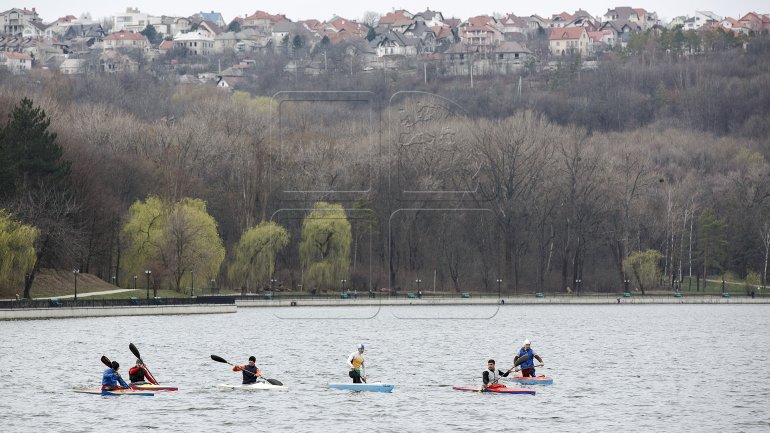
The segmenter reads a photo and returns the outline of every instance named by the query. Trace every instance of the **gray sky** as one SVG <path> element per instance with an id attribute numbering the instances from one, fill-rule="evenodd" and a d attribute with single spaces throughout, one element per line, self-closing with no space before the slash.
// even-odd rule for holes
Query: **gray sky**
<path id="1" fill-rule="evenodd" d="M 572 13 L 580 7 L 593 15 L 603 15 L 609 8 L 617 6 L 631 6 L 657 12 L 660 17 L 668 20 L 679 15 L 693 15 L 695 10 L 709 10 L 719 15 L 737 17 L 751 11 L 770 14 L 770 3 L 766 0 L 737 0 L 733 1 L 717 0 L 649 0 L 630 3 L 604 0 L 541 0 L 534 2 L 491 0 L 441 0 L 374 0 L 366 1 L 356 0 L 271 2 L 232 0 L 129 0 L 120 7 L 121 1 L 89 0 L 66 1 L 58 0 L 33 0 L 27 4 L 18 0 L 11 0 L 4 9 L 15 7 L 36 8 L 45 23 L 69 14 L 77 16 L 84 12 L 90 12 L 94 19 L 110 16 L 125 11 L 126 6 L 137 7 L 143 12 L 155 15 L 188 16 L 201 11 L 216 11 L 221 13 L 227 23 L 235 17 L 253 13 L 259 9 L 272 13 L 282 13 L 292 20 L 315 18 L 322 21 L 330 18 L 335 14 L 351 19 L 360 19 L 365 11 L 370 10 L 383 14 L 394 8 L 407 10 L 413 13 L 423 11 L 428 7 L 442 12 L 445 17 L 465 18 L 476 15 L 498 13 L 514 13 L 520 16 L 535 14 L 546 16 L 564 11 Z"/>

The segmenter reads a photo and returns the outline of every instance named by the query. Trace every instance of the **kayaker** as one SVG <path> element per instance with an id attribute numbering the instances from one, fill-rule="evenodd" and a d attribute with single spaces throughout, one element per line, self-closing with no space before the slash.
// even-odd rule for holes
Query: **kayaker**
<path id="1" fill-rule="evenodd" d="M 102 380 L 102 390 L 115 390 L 121 387 L 126 389 L 130 388 L 129 387 L 119 374 L 119 364 L 116 360 L 111 362 L 111 368 L 104 369 Z"/>
<path id="2" fill-rule="evenodd" d="M 366 382 L 366 377 L 361 375 L 362 370 L 364 367 L 364 359 L 363 355 L 365 348 L 363 343 L 359 343 L 357 346 L 357 350 L 350 354 L 347 360 L 347 363 L 350 368 L 349 377 L 353 379 L 353 383 L 359 383 Z"/>
<path id="3" fill-rule="evenodd" d="M 512 370 L 512 368 L 503 373 L 501 370 L 496 369 L 495 359 L 488 359 L 488 368 L 482 373 L 483 379 L 483 385 L 486 387 L 495 384 L 499 381 L 500 377 L 507 377 Z"/>
<path id="4" fill-rule="evenodd" d="M 256 359 L 254 356 L 250 356 L 248 361 L 248 365 L 237 365 L 233 366 L 233 371 L 242 371 L 243 377 L 242 384 L 252 384 L 258 382 L 264 382 L 264 379 L 262 379 L 260 370 L 255 364 Z"/>
<path id="5" fill-rule="evenodd" d="M 535 353 L 531 348 L 531 343 L 529 339 L 524 339 L 523 346 L 520 350 L 518 355 L 514 357 L 514 365 L 518 359 L 523 356 L 527 356 L 527 360 L 519 365 L 523 377 L 535 377 L 535 367 L 533 359 L 537 359 L 541 363 L 537 366 L 541 368 L 544 364 L 540 356 Z"/>
<path id="6" fill-rule="evenodd" d="M 144 384 L 149 382 L 157 386 L 157 383 L 152 376 L 148 374 L 143 363 L 142 359 L 137 359 L 135 366 L 129 369 L 129 377 L 131 384 Z"/>

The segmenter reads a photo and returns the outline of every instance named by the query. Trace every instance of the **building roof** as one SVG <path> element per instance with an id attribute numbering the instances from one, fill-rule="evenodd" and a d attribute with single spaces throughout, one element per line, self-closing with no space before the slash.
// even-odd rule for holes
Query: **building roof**
<path id="1" fill-rule="evenodd" d="M 181 41 L 205 41 L 211 42 L 215 41 L 212 38 L 205 36 L 198 32 L 190 32 L 186 33 L 180 33 L 174 36 L 174 42 Z"/>
<path id="2" fill-rule="evenodd" d="M 8 59 L 25 60 L 32 60 L 31 56 L 25 53 L 11 52 L 5 52 L 1 53 L 4 54 Z"/>
<path id="3" fill-rule="evenodd" d="M 527 53 L 531 54 L 530 50 L 517 42 L 507 41 L 508 42 L 503 42 L 498 45 L 494 50 L 495 53 Z"/>
<path id="4" fill-rule="evenodd" d="M 143 34 L 129 32 L 121 29 L 121 31 L 109 34 L 103 40 L 145 40 L 146 42 L 146 38 Z"/>
<path id="5" fill-rule="evenodd" d="M 569 28 L 556 28 L 552 30 L 549 36 L 549 40 L 572 40 L 579 39 L 583 33 L 586 33 L 585 28 L 581 27 L 571 27 Z"/>

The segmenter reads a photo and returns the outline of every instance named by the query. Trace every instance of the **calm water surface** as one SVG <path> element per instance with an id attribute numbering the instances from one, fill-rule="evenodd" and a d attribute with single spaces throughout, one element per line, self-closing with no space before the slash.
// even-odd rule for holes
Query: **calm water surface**
<path id="1" fill-rule="evenodd" d="M 101 318 L 0 322 L 0 410 L 3 432 L 48 431 L 70 432 L 155 430 L 160 431 L 328 431 L 499 431 L 525 428 L 536 431 L 770 431 L 770 309 L 766 306 L 693 305 L 505 306 L 491 320 L 448 320 L 452 317 L 486 318 L 496 312 L 493 306 L 433 307 L 383 307 L 374 319 L 332 320 L 327 317 L 367 317 L 377 308 L 240 309 L 236 314 Z M 549 368 L 538 370 L 554 377 L 554 385 L 535 387 L 537 396 L 466 393 L 452 390 L 450 385 L 478 385 L 488 357 L 495 358 L 502 369 L 508 368 L 523 339 L 528 337 Z M 103 354 L 121 363 L 123 376 L 135 360 L 128 349 L 129 342 L 135 343 L 159 382 L 178 386 L 181 391 L 148 397 L 105 397 L 72 393 L 72 388 L 99 386 L 103 368 L 98 358 Z M 230 391 L 213 387 L 219 383 L 239 383 L 241 374 L 231 372 L 229 366 L 211 361 L 209 354 L 218 354 L 231 362 L 244 363 L 253 353 L 266 376 L 279 379 L 291 388 L 288 393 Z M 355 392 L 326 389 L 327 382 L 348 381 L 345 359 L 359 341 L 365 342 L 369 380 L 396 384 L 393 394 Z M 313 317 L 315 319 L 282 319 L 277 317 Z"/>

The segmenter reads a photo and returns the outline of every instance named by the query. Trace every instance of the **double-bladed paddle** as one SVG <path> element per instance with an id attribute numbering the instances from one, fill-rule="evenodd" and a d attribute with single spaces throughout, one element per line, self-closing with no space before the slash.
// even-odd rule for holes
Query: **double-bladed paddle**
<path id="1" fill-rule="evenodd" d="M 136 346 L 132 343 L 130 343 L 129 346 L 130 351 L 141 361 L 143 366 L 145 370 L 156 384 L 160 384 L 159 383 L 154 377 L 142 359 L 140 355 L 140 353 Z"/>
<path id="2" fill-rule="evenodd" d="M 236 366 L 223 358 L 212 354 L 211 359 L 218 362 L 228 364 L 232 366 Z M 284 384 L 278 380 L 274 379 L 264 379 L 269 383 L 273 385 L 280 386 Z M 257 375 L 247 370 L 242 370 L 254 376 L 256 376 Z"/>

